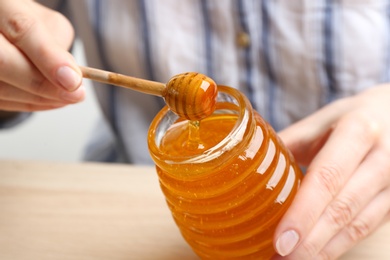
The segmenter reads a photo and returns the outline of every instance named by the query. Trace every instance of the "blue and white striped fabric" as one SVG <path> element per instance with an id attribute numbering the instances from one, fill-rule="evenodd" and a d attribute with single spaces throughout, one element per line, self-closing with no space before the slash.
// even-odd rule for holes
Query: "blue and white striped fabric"
<path id="1" fill-rule="evenodd" d="M 256 109 L 277 131 L 312 113 L 333 100 L 352 95 L 364 89 L 390 80 L 390 1 L 380 0 L 261 0 L 144 0 L 90 0 L 86 1 L 68 1 L 73 21 L 79 36 L 85 43 L 88 65 L 129 75 L 163 82 L 167 82 L 172 75 L 188 71 L 195 71 L 207 74 L 218 83 L 238 88 L 246 94 Z M 133 163 L 151 163 L 146 146 L 146 135 L 149 123 L 163 104 L 161 99 L 110 86 L 98 86 L 96 92 L 109 127 L 99 127 L 86 156 L 88 160 L 123 161 Z"/>

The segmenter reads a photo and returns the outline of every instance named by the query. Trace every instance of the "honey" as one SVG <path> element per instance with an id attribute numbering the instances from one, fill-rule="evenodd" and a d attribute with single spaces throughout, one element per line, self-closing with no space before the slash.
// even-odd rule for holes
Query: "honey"
<path id="1" fill-rule="evenodd" d="M 189 121 L 173 114 L 168 108 L 164 108 L 156 117 L 150 127 L 148 139 L 150 153 L 156 165 L 161 187 L 172 215 L 184 238 L 196 253 L 203 259 L 269 259 L 275 254 L 272 241 L 276 226 L 292 201 L 301 181 L 302 175 L 293 158 L 272 129 L 250 105 L 247 99 L 238 91 L 228 87 L 218 86 L 219 95 L 216 109 L 212 115 L 199 122 Z"/>

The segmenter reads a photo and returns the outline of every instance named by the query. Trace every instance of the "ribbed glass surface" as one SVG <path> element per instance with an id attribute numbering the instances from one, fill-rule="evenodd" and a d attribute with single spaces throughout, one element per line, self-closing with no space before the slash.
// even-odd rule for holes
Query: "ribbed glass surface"
<path id="1" fill-rule="evenodd" d="M 150 148 L 151 154 L 156 163 L 162 191 L 175 221 L 183 236 L 196 253 L 203 259 L 270 259 L 274 253 L 272 241 L 276 226 L 292 201 L 301 180 L 301 173 L 273 130 L 256 112 L 252 111 L 248 103 L 243 111 L 241 102 L 234 95 L 227 104 L 221 101 L 216 112 L 210 117 L 200 123 L 196 137 L 197 146 L 188 146 L 188 138 L 191 138 L 191 127 L 187 122 L 180 119 L 166 128 L 163 136 L 154 132 L 150 136 L 159 136 L 158 146 L 154 143 Z M 230 101 L 240 104 L 232 107 Z M 208 153 L 207 157 L 201 156 Z"/>

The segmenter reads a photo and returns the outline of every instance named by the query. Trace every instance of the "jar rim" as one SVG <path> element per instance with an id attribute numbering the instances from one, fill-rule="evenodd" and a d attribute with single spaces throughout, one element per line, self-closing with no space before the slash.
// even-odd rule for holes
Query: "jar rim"
<path id="1" fill-rule="evenodd" d="M 250 112 L 252 109 L 251 105 L 247 98 L 238 90 L 227 86 L 218 85 L 218 93 L 217 108 L 214 113 L 218 112 L 218 104 L 221 102 L 229 102 L 235 104 L 236 109 L 237 119 L 232 129 L 227 136 L 223 138 L 220 142 L 199 154 L 188 156 L 170 156 L 170 160 L 164 160 L 165 163 L 170 164 L 188 164 L 207 163 L 212 161 L 236 147 L 243 140 L 248 129 L 247 125 L 251 120 Z M 175 114 L 166 106 L 156 115 L 149 128 L 148 135 L 148 143 L 150 154 L 155 162 L 161 158 L 165 155 L 159 147 L 161 140 L 166 131 L 179 117 Z"/>

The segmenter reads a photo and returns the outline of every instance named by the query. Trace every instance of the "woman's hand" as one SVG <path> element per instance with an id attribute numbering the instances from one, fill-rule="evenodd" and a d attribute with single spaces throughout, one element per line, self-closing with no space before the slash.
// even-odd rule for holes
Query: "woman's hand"
<path id="1" fill-rule="evenodd" d="M 0 110 L 15 111 L 36 111 L 62 107 L 83 100 L 85 93 L 83 88 L 79 88 L 82 80 L 81 73 L 72 56 L 68 51 L 74 36 L 73 28 L 67 19 L 60 14 L 29 0 L 1 0 L 0 5 Z"/>
<path id="2" fill-rule="evenodd" d="M 280 223 L 275 233 L 274 245 L 278 253 L 282 255 L 288 255 L 285 259 L 336 259 L 375 230 L 379 226 L 390 219 L 390 85 L 380 85 L 355 96 L 337 101 L 327 106 L 305 119 L 291 126 L 280 133 L 282 139 L 292 152 L 300 165 L 307 166 L 307 173 L 293 203 Z"/>

